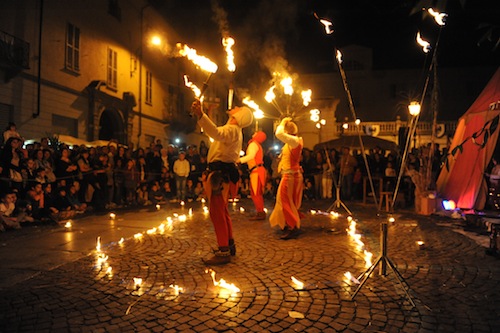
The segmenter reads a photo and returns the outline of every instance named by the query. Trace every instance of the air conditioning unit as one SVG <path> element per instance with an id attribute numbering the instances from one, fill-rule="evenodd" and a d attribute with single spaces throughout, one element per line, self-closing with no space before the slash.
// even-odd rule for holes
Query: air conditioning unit
<path id="1" fill-rule="evenodd" d="M 369 125 L 365 126 L 365 133 L 370 136 L 378 136 L 380 132 L 380 125 L 373 124 L 375 125 Z"/>

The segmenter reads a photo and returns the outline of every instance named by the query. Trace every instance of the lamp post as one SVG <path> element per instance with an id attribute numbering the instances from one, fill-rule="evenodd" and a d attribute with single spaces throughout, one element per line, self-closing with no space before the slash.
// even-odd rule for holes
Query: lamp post
<path id="1" fill-rule="evenodd" d="M 421 106 L 419 102 L 415 101 L 412 101 L 408 106 L 409 113 L 412 117 L 412 126 L 410 126 L 410 136 L 413 136 L 413 145 L 415 149 L 416 147 L 416 136 L 415 138 L 417 123 L 417 119 L 419 115 L 421 110 Z"/>

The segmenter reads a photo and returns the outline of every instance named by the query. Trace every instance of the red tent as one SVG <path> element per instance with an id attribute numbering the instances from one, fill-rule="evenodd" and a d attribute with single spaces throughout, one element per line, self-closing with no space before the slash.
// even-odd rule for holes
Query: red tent
<path id="1" fill-rule="evenodd" d="M 496 72 L 479 96 L 467 111 L 459 120 L 450 148 L 450 152 L 462 143 L 463 151 L 457 151 L 454 157 L 448 157 L 449 168 L 443 167 L 437 181 L 437 191 L 442 197 L 455 201 L 458 207 L 464 209 L 483 209 L 486 201 L 486 184 L 484 178 L 484 173 L 496 147 L 500 127 L 490 134 L 488 142 L 483 148 L 478 145 L 482 142 L 482 135 L 475 140 L 472 139 L 473 134 L 481 131 L 488 122 L 492 120 L 500 114 L 499 104 L 500 100 L 500 67 Z"/>

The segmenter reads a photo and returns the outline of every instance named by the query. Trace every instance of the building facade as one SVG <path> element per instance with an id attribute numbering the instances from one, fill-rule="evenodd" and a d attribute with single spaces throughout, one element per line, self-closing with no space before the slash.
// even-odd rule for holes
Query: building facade
<path id="1" fill-rule="evenodd" d="M 184 84 L 183 75 L 192 68 L 183 58 L 174 57 L 175 45 L 181 38 L 146 0 L 76 0 L 68 1 L 46 0 L 9 0 L 3 3 L 0 13 L 0 124 L 3 128 L 11 121 L 16 123 L 20 133 L 27 139 L 64 134 L 89 141 L 102 140 L 115 140 L 130 147 L 145 146 L 158 139 L 164 144 L 168 144 L 172 138 L 189 133 L 195 129 L 194 121 L 189 118 L 188 112 L 193 96 Z M 152 37 L 160 38 L 154 44 Z M 205 95 L 210 99 L 210 91 Z"/>

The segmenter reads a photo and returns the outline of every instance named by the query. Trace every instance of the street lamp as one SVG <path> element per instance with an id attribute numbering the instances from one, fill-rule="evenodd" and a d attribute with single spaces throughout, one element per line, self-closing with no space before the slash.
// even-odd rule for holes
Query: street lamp
<path id="1" fill-rule="evenodd" d="M 414 117 L 419 115 L 420 113 L 421 108 L 420 103 L 416 101 L 412 101 L 408 106 L 409 113 Z"/>

